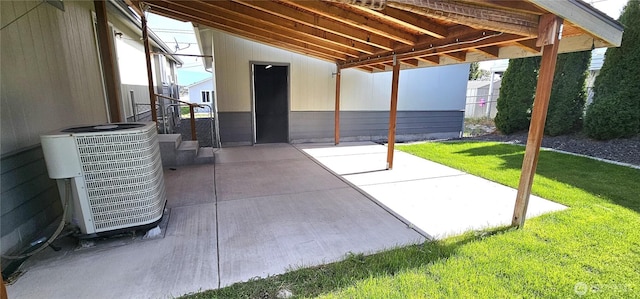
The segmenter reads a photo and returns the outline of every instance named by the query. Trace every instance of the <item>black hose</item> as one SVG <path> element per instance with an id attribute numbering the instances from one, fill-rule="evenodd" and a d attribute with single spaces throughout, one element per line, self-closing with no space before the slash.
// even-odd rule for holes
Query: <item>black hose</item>
<path id="1" fill-rule="evenodd" d="M 36 249 L 27 253 L 19 255 L 2 255 L 1 257 L 6 259 L 13 260 L 23 259 L 31 256 L 41 251 L 55 241 L 62 231 L 65 225 L 65 221 L 67 217 L 68 209 L 71 197 L 72 197 L 71 190 L 71 183 L 70 179 L 65 179 L 65 203 L 63 207 L 63 213 L 62 218 L 58 227 L 49 239 Z"/>

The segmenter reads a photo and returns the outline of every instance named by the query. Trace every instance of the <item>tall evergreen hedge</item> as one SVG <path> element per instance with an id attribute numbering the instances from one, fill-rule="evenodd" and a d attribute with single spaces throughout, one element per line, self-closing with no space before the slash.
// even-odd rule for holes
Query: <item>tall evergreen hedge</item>
<path id="1" fill-rule="evenodd" d="M 581 128 L 586 98 L 586 82 L 587 72 L 591 57 L 591 51 L 583 51 L 581 52 L 566 53 L 558 55 L 550 99 L 545 126 L 545 134 L 552 136 L 560 135 L 576 131 Z"/>
<path id="2" fill-rule="evenodd" d="M 584 124 L 587 135 L 596 139 L 608 139 L 630 137 L 640 132 L 640 0 L 630 0 L 624 10 L 619 20 L 625 27 L 621 46 L 617 48 L 609 48 L 606 53 L 604 63 L 594 84 L 594 94 L 593 103 L 588 107 Z"/>
<path id="3" fill-rule="evenodd" d="M 537 78 L 540 61 L 540 57 L 529 57 L 527 58 L 511 59 L 502 80 L 499 97 L 497 101 L 497 113 L 494 121 L 497 127 L 502 133 L 507 134 L 527 129 L 529 125 L 531 110 L 537 82 Z"/>

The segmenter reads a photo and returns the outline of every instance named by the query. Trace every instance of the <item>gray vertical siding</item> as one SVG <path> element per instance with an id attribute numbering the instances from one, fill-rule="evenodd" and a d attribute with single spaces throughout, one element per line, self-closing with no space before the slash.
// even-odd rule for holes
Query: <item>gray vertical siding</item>
<path id="1" fill-rule="evenodd" d="M 252 144 L 252 121 L 251 112 L 218 112 L 220 132 L 220 139 L 222 144 L 225 145 Z"/>
<path id="2" fill-rule="evenodd" d="M 0 195 L 2 199 L 1 212 L 1 250 L 3 254 L 22 248 L 32 241 L 35 236 L 39 237 L 47 226 L 54 222 L 62 213 L 62 207 L 59 197 L 57 186 L 54 180 L 49 179 L 46 168 L 41 147 L 37 146 L 20 152 L 3 156 L 0 161 L 1 179 Z"/>
<path id="3" fill-rule="evenodd" d="M 459 137 L 462 126 L 464 111 L 399 111 L 397 115 L 396 134 L 398 141 L 436 138 L 452 138 Z M 340 115 L 340 133 L 342 141 L 357 140 L 386 140 L 388 132 L 389 112 L 383 111 L 342 111 Z M 334 111 L 291 111 L 290 116 L 290 140 L 295 143 L 302 142 L 332 141 L 334 134 Z M 221 142 L 222 140 L 223 145 L 250 144 L 252 133 L 250 112 L 219 112 Z"/>
<path id="4" fill-rule="evenodd" d="M 461 130 L 464 115 L 464 111 L 399 111 L 397 115 L 396 134 L 398 140 L 403 140 L 435 138 L 449 138 L 458 137 Z M 389 112 L 383 111 L 342 111 L 340 115 L 340 135 L 342 140 L 386 140 L 388 132 Z M 308 112 L 291 112 L 291 142 L 321 141 L 333 138 L 334 122 L 334 111 L 310 111 Z"/>

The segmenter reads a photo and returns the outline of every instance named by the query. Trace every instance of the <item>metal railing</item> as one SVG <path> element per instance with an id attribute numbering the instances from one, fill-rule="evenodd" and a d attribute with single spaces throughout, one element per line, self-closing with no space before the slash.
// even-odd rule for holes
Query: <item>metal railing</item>
<path id="1" fill-rule="evenodd" d="M 209 113 L 211 140 L 213 145 L 219 148 L 220 146 L 219 134 L 217 128 L 216 110 L 207 104 L 200 104 L 183 101 L 178 99 L 163 95 L 155 94 L 156 97 L 168 100 L 173 103 L 164 105 L 161 101 L 156 102 L 156 108 L 160 113 L 160 117 L 161 121 L 158 121 L 160 131 L 165 134 L 173 133 L 173 128 L 177 127 L 176 119 L 182 119 L 179 107 L 189 106 L 190 122 L 190 128 L 191 140 L 198 140 L 196 126 L 195 109 L 198 108 L 207 109 Z M 138 122 L 138 106 L 150 106 L 150 103 L 136 103 L 132 93 L 131 95 L 133 113 L 133 120 Z M 177 113 L 175 107 L 178 107 Z"/>

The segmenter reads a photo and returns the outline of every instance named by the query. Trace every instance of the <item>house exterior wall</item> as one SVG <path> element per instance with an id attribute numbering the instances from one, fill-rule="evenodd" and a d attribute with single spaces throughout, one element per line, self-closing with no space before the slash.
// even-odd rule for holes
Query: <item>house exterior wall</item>
<path id="1" fill-rule="evenodd" d="M 114 26 L 114 31 L 122 33 L 122 37 L 114 37 L 114 43 L 116 51 L 121 87 L 122 103 L 122 107 L 125 117 L 129 117 L 133 116 L 133 109 L 131 99 L 131 91 L 133 91 L 135 103 L 149 104 L 149 99 L 148 82 L 146 68 L 146 58 L 144 52 L 144 46 L 140 41 L 139 35 L 119 23 L 114 17 L 110 18 Z M 139 114 L 150 110 L 150 106 L 146 105 L 138 105 L 136 109 Z"/>
<path id="2" fill-rule="evenodd" d="M 144 45 L 141 39 L 141 30 L 131 23 L 126 23 L 120 18 L 116 9 L 111 9 L 108 16 L 109 22 L 113 27 L 114 34 L 119 32 L 119 36 L 113 36 L 121 93 L 121 105 L 125 118 L 129 121 L 133 121 L 134 105 L 131 100 L 131 91 L 136 104 L 137 121 L 151 121 L 151 112 L 146 65 L 146 57 L 144 53 Z M 162 55 L 152 55 L 152 71 L 154 75 L 154 90 L 159 94 L 179 98 L 177 91 L 177 80 L 175 72 L 175 62 Z M 156 102 L 170 104 L 169 100 L 158 98 Z M 163 52 L 151 44 L 152 52 Z"/>
<path id="3" fill-rule="evenodd" d="M 219 113 L 221 141 L 225 144 L 252 143 L 251 80 L 250 68 L 251 62 L 270 63 L 284 63 L 289 65 L 290 118 L 289 129 L 291 142 L 324 141 L 333 137 L 333 115 L 335 96 L 335 64 L 243 39 L 218 31 L 212 31 L 216 85 Z M 406 132 L 399 128 L 398 139 L 408 138 L 452 137 L 459 136 L 461 130 L 469 65 L 462 64 L 432 68 L 403 70 L 400 75 L 398 109 L 398 127 L 407 126 Z M 352 69 L 342 70 L 341 93 L 341 140 L 374 140 L 385 138 L 386 134 L 379 127 L 388 127 L 388 114 L 391 89 L 391 72 L 368 73 Z M 437 114 L 441 116 L 429 120 L 425 118 Z"/>
<path id="4" fill-rule="evenodd" d="M 3 29 L 0 36 L 1 52 L 1 129 L 0 139 L 2 183 L 1 188 L 1 250 L 3 254 L 12 253 L 37 237 L 45 235 L 43 230 L 60 215 L 61 205 L 54 182 L 48 178 L 41 151 L 39 135 L 64 126 L 79 124 L 107 122 L 107 113 L 92 18 L 93 1 L 64 1 L 65 11 L 59 10 L 49 4 L 38 1 L 0 1 L 0 10 Z M 16 22 L 8 23 L 17 18 Z"/>
<path id="5" fill-rule="evenodd" d="M 213 101 L 213 97 L 216 95 L 213 92 L 214 89 L 213 84 L 213 79 L 208 79 L 210 80 L 203 81 L 197 84 L 189 86 L 189 102 L 194 103 L 211 105 Z M 203 91 L 211 91 L 211 102 L 205 103 L 207 102 L 202 102 L 202 98 L 201 93 Z"/>
<path id="6" fill-rule="evenodd" d="M 107 116 L 91 14 L 93 3 L 82 1 L 65 2 L 65 12 L 61 11 L 45 3 L 2 30 L 1 38 L 2 78 L 1 88 L 2 102 L 1 134 L 2 154 L 10 152 L 39 143 L 39 134 L 70 124 L 102 122 L 107 121 Z M 1 1 L 2 20 L 12 20 L 42 2 L 38 1 Z"/>

